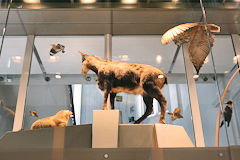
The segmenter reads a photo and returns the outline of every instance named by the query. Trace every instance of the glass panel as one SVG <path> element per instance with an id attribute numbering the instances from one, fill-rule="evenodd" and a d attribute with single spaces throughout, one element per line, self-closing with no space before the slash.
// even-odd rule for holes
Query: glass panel
<path id="1" fill-rule="evenodd" d="M 162 70 L 166 73 L 168 73 L 168 85 L 165 85 L 162 89 L 163 94 L 167 99 L 166 124 L 171 124 L 183 126 L 193 143 L 195 142 L 193 129 L 192 118 L 189 100 L 188 90 L 185 77 L 185 71 L 184 67 L 182 50 L 180 49 L 175 63 L 171 64 L 172 62 L 177 48 L 175 44 L 171 43 L 165 46 L 160 44 L 161 40 L 161 36 L 147 36 L 113 36 L 113 61 L 132 63 L 146 64 L 151 65 Z M 125 93 L 120 93 L 119 96 L 122 96 L 122 102 L 116 102 L 116 108 L 122 111 L 122 123 L 133 123 L 132 120 L 136 120 L 141 117 L 144 113 L 146 108 L 143 100 L 141 96 L 130 95 Z M 158 102 L 154 98 L 153 105 L 153 110 L 152 114 L 147 117 L 142 123 L 145 124 L 154 124 L 159 122 L 161 108 Z M 177 119 L 174 121 L 171 120 L 171 116 L 167 112 L 172 113 L 178 107 L 179 107 L 184 118 L 182 119 Z M 169 66 L 173 65 L 173 67 Z"/>
<path id="2" fill-rule="evenodd" d="M 0 27 L 0 47 L 2 44 L 2 49 L 0 55 L 0 119 L 1 123 L 0 128 L 0 137 L 4 135 L 8 131 L 12 131 L 13 127 L 13 123 L 14 119 L 16 106 L 18 95 L 18 91 L 20 82 L 20 78 L 22 71 L 23 62 L 25 50 L 27 39 L 24 33 L 20 36 L 14 36 L 11 34 L 12 30 L 12 25 L 14 21 L 20 21 L 12 12 L 9 12 L 9 17 L 8 14 L 7 9 L 0 11 L 0 18 L 1 22 Z M 0 5 L 3 6 L 6 4 L 6 1 L 0 1 Z M 5 29 L 3 28 L 6 26 L 8 27 Z M 7 22 L 7 25 L 4 23 Z M 4 31 L 5 30 L 5 35 L 3 31 Z"/>
<path id="3" fill-rule="evenodd" d="M 24 125 L 24 129 L 30 129 L 31 126 L 36 120 L 54 115 L 61 110 L 69 110 L 75 113 L 76 118 L 72 116 L 72 121 L 69 121 L 68 125 L 72 125 L 76 121 L 78 125 L 81 118 L 81 123 L 89 123 L 92 115 L 92 108 L 87 108 L 91 103 L 84 104 L 85 100 L 88 102 L 92 101 L 92 95 L 85 97 L 84 92 L 82 94 L 73 94 L 77 92 L 81 93 L 81 90 L 85 91 L 86 89 L 92 91 L 91 85 L 87 85 L 87 88 L 83 85 L 79 91 L 79 87 L 72 87 L 73 84 L 80 84 L 88 82 L 85 78 L 92 76 L 93 72 L 91 72 L 85 77 L 81 76 L 82 68 L 82 57 L 79 51 L 84 52 L 87 54 L 93 54 L 103 59 L 104 47 L 104 36 L 40 36 L 35 38 L 35 44 L 37 52 L 41 61 L 40 64 L 37 58 L 36 53 L 33 55 L 31 69 L 31 75 L 29 80 L 29 84 L 27 92 L 27 99 L 25 108 Z M 52 49 L 56 49 L 53 45 L 60 45 L 65 48 L 56 54 Z M 39 117 L 32 117 L 29 112 L 36 110 Z M 82 101 L 72 101 L 72 96 L 78 96 L 77 99 L 81 99 L 83 97 Z M 87 121 L 82 120 L 85 116 L 87 117 Z M 73 108 L 74 102 L 76 103 L 76 107 Z M 50 80 L 46 81 L 48 76 Z M 85 109 L 89 109 L 88 113 Z M 80 113 L 84 113 L 81 117 Z"/>

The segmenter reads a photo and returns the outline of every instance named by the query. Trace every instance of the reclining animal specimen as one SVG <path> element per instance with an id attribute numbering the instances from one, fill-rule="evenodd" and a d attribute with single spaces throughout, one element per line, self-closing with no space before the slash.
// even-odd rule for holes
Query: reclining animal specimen
<path id="1" fill-rule="evenodd" d="M 209 54 L 210 50 L 210 46 L 212 47 L 215 40 L 214 36 L 211 32 L 220 32 L 220 27 L 214 24 L 207 24 L 207 29 L 208 29 L 210 45 L 209 46 L 208 41 L 207 31 L 204 23 L 198 22 L 200 23 L 187 23 L 179 25 L 169 30 L 163 35 L 161 40 L 163 45 L 167 44 L 173 40 L 178 47 L 184 43 L 188 43 L 189 41 L 189 46 L 188 50 L 191 61 L 193 64 L 197 72 L 199 75 L 199 71 L 202 66 L 203 65 L 206 58 Z"/>
<path id="2" fill-rule="evenodd" d="M 72 112 L 68 110 L 62 110 L 58 112 L 57 111 L 56 115 L 55 115 L 41 119 L 38 120 L 33 123 L 30 129 L 32 129 L 30 130 L 42 128 L 55 127 L 65 127 L 67 125 L 70 115 L 72 115 Z"/>
<path id="3" fill-rule="evenodd" d="M 155 98 L 159 103 L 161 107 L 160 123 L 165 123 L 165 115 L 167 102 L 161 90 L 163 86 L 167 83 L 167 77 L 160 69 L 153 67 L 149 65 L 139 64 L 132 64 L 117 62 L 112 62 L 101 59 L 93 55 L 88 55 L 80 52 L 82 55 L 82 74 L 85 75 L 90 69 L 98 75 L 98 79 L 97 83 L 100 89 L 104 91 L 104 101 L 102 106 L 103 110 L 107 109 L 107 98 L 110 93 L 110 98 L 111 108 L 114 109 L 114 99 L 117 93 L 122 92 L 138 95 L 142 95 L 144 102 L 146 105 L 146 110 L 143 116 L 136 120 L 134 124 L 138 124 L 148 117 L 147 116 L 151 114 L 153 110 L 153 98 Z"/>

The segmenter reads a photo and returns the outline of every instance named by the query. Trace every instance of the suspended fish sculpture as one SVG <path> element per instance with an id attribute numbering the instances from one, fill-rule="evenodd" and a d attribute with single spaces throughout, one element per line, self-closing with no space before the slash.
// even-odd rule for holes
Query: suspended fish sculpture
<path id="1" fill-rule="evenodd" d="M 197 22 L 199 23 L 187 23 L 179 25 L 173 28 L 172 28 L 163 34 L 161 41 L 163 45 L 167 44 L 172 41 L 174 41 L 176 45 L 180 46 L 184 43 L 189 43 L 188 51 L 189 53 L 190 59 L 194 66 L 197 72 L 198 75 L 200 70 L 200 69 L 204 63 L 205 59 L 209 55 L 210 49 L 208 42 L 207 30 L 209 34 L 210 47 L 211 46 L 212 47 L 215 40 L 214 36 L 211 32 L 220 32 L 220 27 L 214 24 L 207 24 L 205 27 L 205 24 L 201 22 Z"/>

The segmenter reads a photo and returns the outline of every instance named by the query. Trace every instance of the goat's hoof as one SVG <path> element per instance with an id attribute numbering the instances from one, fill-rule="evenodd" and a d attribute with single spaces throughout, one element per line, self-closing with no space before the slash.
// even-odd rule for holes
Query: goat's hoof
<path id="1" fill-rule="evenodd" d="M 136 121 L 135 120 L 133 124 L 140 124 L 140 122 Z"/>
<path id="2" fill-rule="evenodd" d="M 165 120 L 160 120 L 159 123 L 161 124 L 165 124 Z"/>

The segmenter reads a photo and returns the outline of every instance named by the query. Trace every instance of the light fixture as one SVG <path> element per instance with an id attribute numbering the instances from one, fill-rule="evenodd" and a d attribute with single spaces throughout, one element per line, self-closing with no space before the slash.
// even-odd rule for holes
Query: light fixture
<path id="1" fill-rule="evenodd" d="M 238 61 L 240 61 L 240 55 L 236 55 L 238 56 L 234 56 L 233 59 L 233 63 L 237 64 Z"/>
<path id="2" fill-rule="evenodd" d="M 121 61 L 129 61 L 130 60 L 128 56 L 129 55 L 120 55 L 119 57 Z"/>
<path id="3" fill-rule="evenodd" d="M 12 58 L 13 62 L 17 63 L 21 63 L 22 56 L 21 58 L 21 56 L 12 56 Z"/>
<path id="4" fill-rule="evenodd" d="M 159 75 L 158 78 L 164 78 L 164 75 Z"/>
<path id="5" fill-rule="evenodd" d="M 199 76 L 200 75 L 196 74 L 194 75 L 193 76 L 194 80 L 195 79 L 199 78 Z"/>
<path id="6" fill-rule="evenodd" d="M 176 3 L 180 1 L 178 0 L 172 0 L 172 2 Z"/>
<path id="7" fill-rule="evenodd" d="M 54 78 L 61 79 L 61 73 L 59 72 L 57 72 L 55 76 L 56 77 Z"/>
<path id="8" fill-rule="evenodd" d="M 24 3 L 28 3 L 35 4 L 40 3 L 40 0 L 23 0 Z"/>
<path id="9" fill-rule="evenodd" d="M 157 55 L 156 57 L 156 61 L 159 65 L 161 63 L 162 59 L 163 58 L 159 55 Z"/>
<path id="10" fill-rule="evenodd" d="M 229 71 L 224 71 L 225 74 L 229 73 Z"/>
<path id="11" fill-rule="evenodd" d="M 56 62 L 59 57 L 54 56 L 50 56 L 48 62 L 52 63 Z"/>
<path id="12" fill-rule="evenodd" d="M 121 2 L 124 4 L 136 4 L 137 2 L 137 0 L 122 0 Z"/>
<path id="13" fill-rule="evenodd" d="M 209 62 L 209 58 L 207 56 L 205 60 L 204 59 L 204 64 L 208 63 Z"/>
<path id="14" fill-rule="evenodd" d="M 91 4 L 96 2 L 96 0 L 81 0 L 79 1 L 83 4 Z"/>

